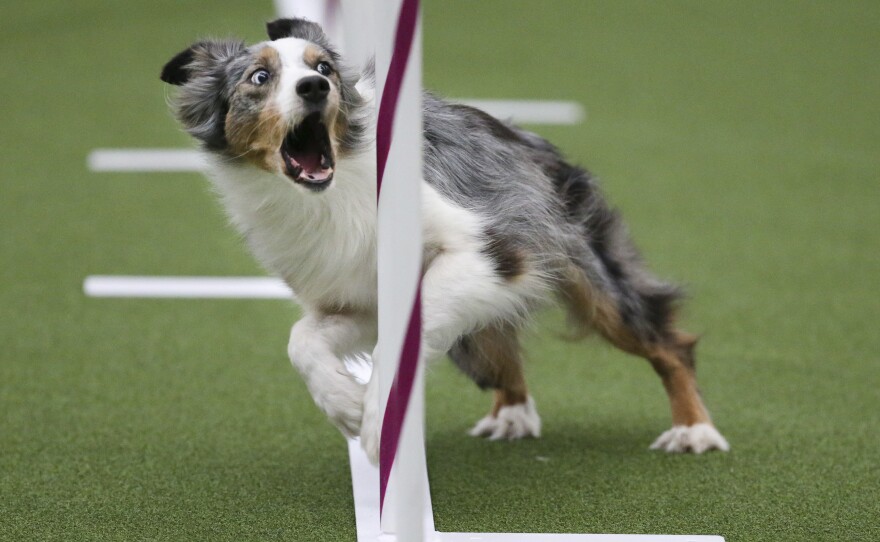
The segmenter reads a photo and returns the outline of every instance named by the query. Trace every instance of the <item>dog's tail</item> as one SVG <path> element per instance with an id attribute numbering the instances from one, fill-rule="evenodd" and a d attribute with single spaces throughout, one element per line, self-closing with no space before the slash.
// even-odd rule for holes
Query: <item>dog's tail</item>
<path id="1" fill-rule="evenodd" d="M 522 140 L 535 150 L 546 173 L 553 181 L 567 221 L 577 226 L 581 238 L 572 249 L 571 260 L 574 272 L 578 277 L 567 279 L 584 282 L 579 288 L 586 287 L 591 290 L 592 306 L 587 307 L 567 299 L 573 323 L 583 332 L 595 326 L 596 303 L 603 302 L 610 303 L 620 322 L 644 344 L 667 342 L 676 336 L 673 326 L 676 312 L 684 296 L 682 289 L 676 285 L 660 280 L 648 271 L 618 212 L 609 207 L 602 194 L 596 178 L 588 171 L 568 163 L 554 146 L 539 136 L 521 129 L 516 129 Z"/>
<path id="2" fill-rule="evenodd" d="M 648 343 L 665 342 L 673 333 L 675 315 L 685 293 L 676 285 L 660 280 L 649 271 L 634 244 L 618 211 L 608 206 L 595 179 L 588 171 L 563 163 L 554 178 L 558 192 L 562 197 L 568 219 L 579 226 L 586 241 L 586 250 L 573 255 L 573 263 L 584 272 L 584 277 L 598 296 L 612 302 L 623 324 L 643 341 Z M 584 315 L 575 310 L 574 316 L 583 323 Z"/>

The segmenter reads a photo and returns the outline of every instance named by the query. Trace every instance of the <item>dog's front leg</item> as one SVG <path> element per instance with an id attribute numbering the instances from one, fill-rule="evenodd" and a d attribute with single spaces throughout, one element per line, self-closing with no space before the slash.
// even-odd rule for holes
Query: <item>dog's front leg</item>
<path id="1" fill-rule="evenodd" d="M 367 384 L 364 396 L 363 415 L 360 436 L 360 444 L 370 460 L 374 465 L 378 465 L 379 457 L 380 437 L 382 422 L 381 416 L 382 408 L 380 401 L 379 366 L 382 362 L 378 346 L 376 346 L 371 356 L 372 371 L 370 379 Z M 387 370 L 396 370 L 396 367 L 392 366 L 383 368 Z"/>
<path id="2" fill-rule="evenodd" d="M 302 375 L 316 404 L 347 437 L 359 435 L 363 410 L 364 386 L 358 383 L 345 367 L 343 358 L 353 353 L 366 351 L 376 339 L 373 321 L 366 317 L 336 314 L 328 315 L 313 313 L 305 316 L 292 327 L 288 349 L 290 360 Z"/>

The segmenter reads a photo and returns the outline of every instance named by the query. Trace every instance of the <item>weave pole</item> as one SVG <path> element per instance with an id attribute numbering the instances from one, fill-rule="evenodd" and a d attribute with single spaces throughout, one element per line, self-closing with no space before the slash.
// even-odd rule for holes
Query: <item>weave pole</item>
<path id="1" fill-rule="evenodd" d="M 422 135 L 421 76 L 421 35 L 418 0 L 377 0 L 375 13 L 376 33 L 377 173 L 378 223 L 378 360 L 373 369 L 379 379 L 383 416 L 380 450 L 380 489 L 381 529 L 400 541 L 417 542 L 425 538 L 424 518 L 426 485 L 424 437 L 424 368 L 420 358 L 421 336 L 421 266 L 422 258 L 421 221 Z"/>

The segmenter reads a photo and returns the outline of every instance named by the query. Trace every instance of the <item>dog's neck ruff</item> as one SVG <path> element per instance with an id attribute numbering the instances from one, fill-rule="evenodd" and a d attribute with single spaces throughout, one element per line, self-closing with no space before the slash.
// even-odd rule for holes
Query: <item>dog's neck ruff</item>
<path id="1" fill-rule="evenodd" d="M 230 163 L 217 156 L 210 160 L 209 177 L 219 193 L 231 221 L 245 238 L 252 252 L 266 269 L 282 278 L 293 290 L 299 301 L 313 308 L 322 308 L 374 310 L 376 303 L 376 195 L 375 148 L 371 144 L 360 152 L 338 159 L 332 186 L 318 194 L 308 192 L 283 176 L 272 174 L 245 163 Z"/>

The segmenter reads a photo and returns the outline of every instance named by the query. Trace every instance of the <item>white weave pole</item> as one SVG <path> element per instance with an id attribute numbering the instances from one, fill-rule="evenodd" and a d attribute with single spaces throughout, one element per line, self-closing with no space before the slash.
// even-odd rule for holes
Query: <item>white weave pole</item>
<path id="1" fill-rule="evenodd" d="M 344 47 L 343 51 L 346 62 L 362 71 L 366 63 L 375 54 L 375 35 L 376 29 L 375 18 L 378 10 L 372 1 L 358 0 L 342 0 L 342 23 Z"/>
<path id="2" fill-rule="evenodd" d="M 421 35 L 418 0 L 377 0 L 375 4 L 376 59 L 378 229 L 378 359 L 373 370 L 378 372 L 383 420 L 380 456 L 380 496 L 382 509 L 381 526 L 384 533 L 395 534 L 398 541 L 417 542 L 425 538 L 426 474 L 424 439 L 424 368 L 420 358 L 421 320 L 420 294 L 422 250 L 421 232 L 422 126 L 421 83 Z"/>
<path id="3" fill-rule="evenodd" d="M 291 18 L 295 17 L 308 19 L 321 25 L 325 33 L 337 47 L 342 47 L 344 39 L 340 14 L 340 0 L 274 0 L 277 16 Z"/>

